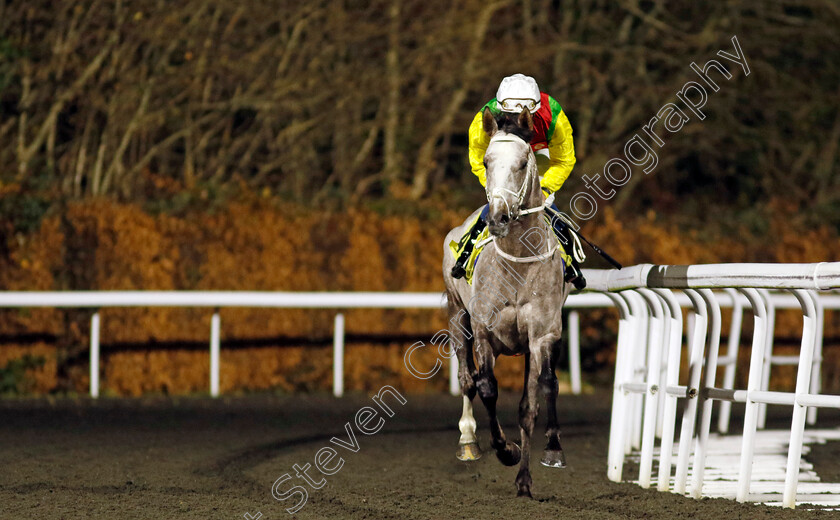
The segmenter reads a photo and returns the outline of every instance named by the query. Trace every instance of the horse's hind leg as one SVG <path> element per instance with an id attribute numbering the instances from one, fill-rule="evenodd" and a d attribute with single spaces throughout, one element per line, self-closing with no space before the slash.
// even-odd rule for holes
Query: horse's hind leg
<path id="1" fill-rule="evenodd" d="M 523 394 L 519 408 L 519 422 L 521 433 L 521 460 L 519 473 L 516 478 L 517 494 L 519 496 L 531 498 L 530 488 L 532 483 L 532 479 L 529 468 L 530 462 L 530 441 L 539 409 L 538 396 L 538 386 L 537 375 L 539 368 L 539 357 L 526 352 L 525 381 Z"/>
<path id="2" fill-rule="evenodd" d="M 558 382 L 555 371 L 559 356 L 560 344 L 559 340 L 549 345 L 544 354 L 541 371 L 539 378 L 539 385 L 546 399 L 547 415 L 547 423 L 546 430 L 547 444 L 541 462 L 543 466 L 562 468 L 566 466 L 565 457 L 560 442 L 560 433 L 557 420 L 556 403 L 558 392 Z"/>
<path id="3" fill-rule="evenodd" d="M 519 447 L 514 443 L 507 441 L 497 416 L 496 405 L 498 394 L 498 386 L 493 371 L 495 358 L 485 331 L 479 331 L 476 336 L 475 345 L 478 368 L 478 374 L 475 380 L 477 391 L 488 413 L 490 420 L 490 430 L 492 438 L 492 446 L 496 451 L 497 456 L 504 465 L 513 466 L 519 462 L 521 453 Z"/>

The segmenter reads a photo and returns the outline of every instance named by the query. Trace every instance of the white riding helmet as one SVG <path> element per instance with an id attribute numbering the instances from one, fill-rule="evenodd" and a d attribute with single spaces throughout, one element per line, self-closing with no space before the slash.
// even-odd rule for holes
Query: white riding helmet
<path id="1" fill-rule="evenodd" d="M 532 77 L 521 74 L 514 74 L 514 75 L 506 77 L 501 81 L 496 94 L 496 99 L 502 111 L 507 112 L 521 112 L 525 107 L 533 114 L 540 108 L 540 91 L 536 81 Z"/>

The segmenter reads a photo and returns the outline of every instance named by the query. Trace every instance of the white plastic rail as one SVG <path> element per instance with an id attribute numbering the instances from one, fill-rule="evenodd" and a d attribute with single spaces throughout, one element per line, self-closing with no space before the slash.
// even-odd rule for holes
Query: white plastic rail
<path id="1" fill-rule="evenodd" d="M 0 308 L 28 308 L 39 307 L 62 308 L 91 308 L 96 310 L 91 319 L 90 350 L 90 395 L 95 398 L 99 396 L 100 322 L 99 309 L 117 307 L 180 307 L 213 308 L 210 336 L 210 396 L 217 397 L 220 393 L 221 320 L 220 308 L 248 307 L 254 308 L 341 309 L 375 308 L 388 309 L 439 309 L 445 305 L 445 297 L 440 293 L 338 292 L 276 292 L 232 291 L 77 291 L 73 292 L 43 291 L 0 291 Z M 335 319 L 333 345 L 333 394 L 342 397 L 344 390 L 344 316 L 339 313 Z M 572 387 L 579 391 L 581 386 L 579 359 L 579 321 L 576 316 L 571 321 L 569 357 L 572 364 Z M 599 308 L 611 306 L 609 298 L 601 293 L 571 295 L 566 303 L 568 308 Z M 449 390 L 454 396 L 460 392 L 457 376 L 457 357 L 451 356 L 449 366 Z"/>
<path id="2" fill-rule="evenodd" d="M 795 507 L 804 429 L 809 407 L 840 407 L 840 396 L 822 395 L 812 379 L 819 378 L 815 360 L 821 346 L 822 308 L 836 308 L 836 295 L 818 295 L 818 291 L 840 288 L 840 262 L 811 264 L 728 264 L 677 266 L 638 265 L 620 270 L 585 273 L 589 289 L 614 294 L 613 301 L 623 300 L 627 305 L 621 306 L 613 409 L 608 458 L 608 478 L 621 481 L 624 456 L 634 444 L 635 428 L 640 424 L 642 433 L 638 483 L 645 487 L 650 486 L 655 423 L 651 417 L 664 398 L 662 436 L 658 490 L 670 490 L 672 467 L 670 460 L 676 414 L 675 398 L 685 399 L 673 491 L 686 494 L 689 461 L 694 454 L 690 496 L 699 497 L 703 490 L 706 447 L 709 435 L 712 400 L 722 400 L 746 403 L 736 497 L 740 501 L 751 500 L 753 458 L 761 404 L 792 405 L 793 412 L 782 502 L 785 507 Z M 795 392 L 769 392 L 766 373 L 772 362 L 773 319 L 767 308 L 793 308 L 793 302 L 803 312 L 803 328 Z M 744 306 L 742 299 L 747 300 L 754 316 L 753 336 L 747 389 L 715 388 L 717 366 L 726 366 L 725 384 L 732 385 L 734 380 L 730 367 L 737 359 L 732 329 L 727 359 L 720 359 L 719 352 L 721 302 L 727 298 L 736 313 Z M 694 326 L 688 342 L 689 370 L 687 385 L 679 385 L 672 365 L 679 366 L 679 347 L 674 344 L 676 336 L 663 331 L 672 331 L 676 325 L 663 326 L 663 319 L 683 316 L 669 309 L 676 298 L 668 293 L 672 289 L 681 289 L 693 304 Z M 638 407 L 628 406 L 633 395 L 644 396 L 644 416 Z M 665 382 L 661 382 L 661 356 L 667 350 Z M 633 359 L 644 359 L 647 371 L 641 371 L 631 366 Z M 781 289 L 791 291 L 786 298 L 768 291 Z M 646 301 L 646 306 L 631 305 L 640 296 Z M 694 431 L 699 414 L 699 434 Z M 721 294 L 709 289 L 726 289 Z M 701 368 L 706 377 L 701 380 Z"/>

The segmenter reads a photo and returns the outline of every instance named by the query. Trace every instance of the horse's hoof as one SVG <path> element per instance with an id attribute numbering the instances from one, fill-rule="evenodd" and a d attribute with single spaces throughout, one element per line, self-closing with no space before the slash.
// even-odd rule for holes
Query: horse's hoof
<path id="1" fill-rule="evenodd" d="M 566 468 L 566 462 L 564 452 L 561 450 L 546 450 L 540 462 L 543 466 L 558 468 Z"/>
<path id="2" fill-rule="evenodd" d="M 506 466 L 512 466 L 518 464 L 521 458 L 521 452 L 519 446 L 515 443 L 507 442 L 505 448 L 496 452 L 498 458 L 501 463 Z"/>
<path id="3" fill-rule="evenodd" d="M 530 489 L 532 482 L 530 471 L 526 468 L 521 468 L 516 478 L 515 482 L 517 489 L 517 496 L 520 497 L 533 498 L 531 494 Z"/>
<path id="4" fill-rule="evenodd" d="M 481 451 L 479 446 L 477 442 L 474 442 L 461 445 L 459 445 L 456 455 L 457 459 L 461 461 L 475 461 L 481 458 Z"/>
<path id="5" fill-rule="evenodd" d="M 517 493 L 517 497 L 532 499 L 533 499 L 529 488 L 525 487 L 527 488 L 524 488 L 518 489 Z"/>

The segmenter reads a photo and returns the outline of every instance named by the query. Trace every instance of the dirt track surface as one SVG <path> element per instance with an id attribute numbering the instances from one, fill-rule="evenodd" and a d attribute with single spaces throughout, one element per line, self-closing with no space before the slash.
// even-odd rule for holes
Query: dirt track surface
<path id="1" fill-rule="evenodd" d="M 476 463 L 464 464 L 455 459 L 460 398 L 410 395 L 406 406 L 393 405 L 396 413 L 378 434 L 367 436 L 355 431 L 359 448 L 355 454 L 339 448 L 346 464 L 320 490 L 309 489 L 308 503 L 294 516 L 283 510 L 297 502 L 296 497 L 281 503 L 271 497 L 272 484 L 295 465 L 312 464 L 316 453 L 334 436 L 347 439 L 344 426 L 361 407 L 372 404 L 368 396 L 356 395 L 337 400 L 327 396 L 247 397 L 212 399 L 165 399 L 78 401 L 0 401 L 0 519 L 239 519 L 262 512 L 262 519 L 470 519 L 474 518 L 581 519 L 640 518 L 670 520 L 685 518 L 729 519 L 838 518 L 840 513 L 821 511 L 791 511 L 724 500 L 696 500 L 608 481 L 605 476 L 610 395 L 601 394 L 578 397 L 561 397 L 559 402 L 562 431 L 569 467 L 560 471 L 538 465 L 539 452 L 532 454 L 534 500 L 515 498 L 516 468 L 503 467 L 490 452 Z M 500 401 L 501 415 L 510 438 L 519 438 L 514 426 L 518 396 L 504 394 Z M 838 448 L 828 445 L 815 450 L 823 462 L 838 467 Z M 489 446 L 485 412 L 479 405 L 476 412 L 482 446 Z M 542 448 L 542 422 L 534 442 Z M 282 486 L 282 491 L 301 481 L 295 478 Z M 309 474 L 319 479 L 320 473 L 313 468 Z"/>

